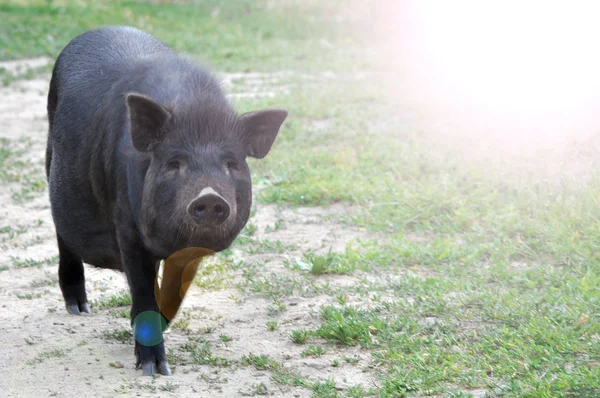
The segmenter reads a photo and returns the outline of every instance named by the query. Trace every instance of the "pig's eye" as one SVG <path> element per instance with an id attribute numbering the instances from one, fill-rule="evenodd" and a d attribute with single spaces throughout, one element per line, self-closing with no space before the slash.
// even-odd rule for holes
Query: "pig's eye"
<path id="1" fill-rule="evenodd" d="M 180 161 L 178 160 L 172 160 L 168 162 L 166 166 L 167 171 L 175 171 L 180 169 L 181 165 Z"/>

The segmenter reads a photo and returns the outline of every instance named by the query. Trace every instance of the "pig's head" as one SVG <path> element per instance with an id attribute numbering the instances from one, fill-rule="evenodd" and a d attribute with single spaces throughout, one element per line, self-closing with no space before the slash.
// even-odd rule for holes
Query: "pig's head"
<path id="1" fill-rule="evenodd" d="M 287 114 L 286 110 L 272 109 L 238 115 L 225 100 L 208 101 L 199 109 L 175 106 L 171 109 L 145 96 L 133 93 L 126 95 L 130 132 L 133 145 L 146 169 L 142 193 L 139 225 L 146 245 L 157 254 L 166 257 L 178 250 L 189 247 L 203 247 L 216 251 L 227 248 L 245 225 L 249 217 L 252 200 L 250 171 L 246 161 L 247 156 L 261 159 L 267 155 Z"/>

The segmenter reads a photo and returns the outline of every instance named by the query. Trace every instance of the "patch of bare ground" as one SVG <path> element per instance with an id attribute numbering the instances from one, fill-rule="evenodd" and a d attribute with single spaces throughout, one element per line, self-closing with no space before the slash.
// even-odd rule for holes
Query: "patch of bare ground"
<path id="1" fill-rule="evenodd" d="M 38 57 L 34 58 L 24 59 L 4 61 L 0 61 L 0 69 L 2 69 L 8 73 L 14 75 L 22 74 L 30 70 L 46 66 L 52 62 L 52 59 L 48 57 Z"/>

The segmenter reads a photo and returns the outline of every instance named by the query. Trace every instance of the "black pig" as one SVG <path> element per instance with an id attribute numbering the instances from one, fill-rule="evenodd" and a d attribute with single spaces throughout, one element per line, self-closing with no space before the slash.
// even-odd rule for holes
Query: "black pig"
<path id="1" fill-rule="evenodd" d="M 286 110 L 272 109 L 238 115 L 210 73 L 177 54 L 159 39 L 131 27 L 101 27 L 76 36 L 61 52 L 53 69 L 48 98 L 49 133 L 46 156 L 46 166 L 52 214 L 56 230 L 59 253 L 59 280 L 68 313 L 90 312 L 85 289 L 83 262 L 99 267 L 121 270 L 126 274 L 133 301 L 131 312 L 132 325 L 139 313 L 159 310 L 154 294 L 154 285 L 160 261 L 177 251 L 189 247 L 203 247 L 217 252 L 227 248 L 245 225 L 249 217 L 252 198 L 250 175 L 246 157 L 262 158 L 267 155 L 287 114 Z M 136 368 L 143 367 L 143 374 L 170 374 L 162 338 L 162 330 L 159 330 L 159 343 L 151 346 L 135 343 Z"/>

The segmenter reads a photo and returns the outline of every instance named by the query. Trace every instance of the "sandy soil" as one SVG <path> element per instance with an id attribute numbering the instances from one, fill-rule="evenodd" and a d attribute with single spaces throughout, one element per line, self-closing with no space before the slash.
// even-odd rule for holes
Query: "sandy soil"
<path id="1" fill-rule="evenodd" d="M 112 314 L 110 310 L 96 309 L 92 315 L 72 316 L 67 314 L 57 282 L 57 251 L 47 192 L 39 193 L 33 200 L 15 201 L 11 197 L 17 185 L 6 184 L 0 192 L 0 227 L 11 226 L 13 232 L 0 235 L 3 255 L 0 261 L 0 299 L 0 343 L 1 395 L 12 397 L 70 397 L 93 396 L 99 397 L 182 396 L 229 397 L 255 394 L 260 383 L 264 383 L 269 396 L 302 397 L 310 394 L 307 389 L 286 386 L 273 382 L 270 371 L 259 371 L 250 366 L 217 367 L 206 365 L 194 365 L 188 360 L 175 361 L 173 377 L 146 378 L 134 368 L 133 344 L 104 338 L 105 333 L 129 328 L 129 320 Z M 302 358 L 300 352 L 307 347 L 295 344 L 288 338 L 291 330 L 319 325 L 318 308 L 326 300 L 330 303 L 333 298 L 319 295 L 308 298 L 295 294 L 283 299 L 287 309 L 275 318 L 269 315 L 272 302 L 260 294 L 244 295 L 236 288 L 244 269 L 226 271 L 227 283 L 219 289 L 205 290 L 193 285 L 180 310 L 180 318 L 189 322 L 188 328 L 171 328 L 166 335 L 166 346 L 171 353 L 186 355 L 177 348 L 194 336 L 203 337 L 211 343 L 213 355 L 238 360 L 249 353 L 268 355 L 301 375 L 323 380 L 331 376 L 340 388 L 361 383 L 371 387 L 375 375 L 364 371 L 368 361 L 359 366 L 342 363 L 337 369 L 330 366 L 334 353 L 330 351 L 318 358 Z M 257 205 L 257 212 L 249 222 L 257 226 L 255 238 L 298 246 L 282 254 L 268 253 L 246 254 L 241 248 L 234 250 L 234 257 L 241 258 L 248 263 L 269 261 L 257 272 L 267 275 L 299 277 L 300 273 L 284 266 L 284 260 L 297 258 L 303 249 L 323 251 L 344 249 L 347 242 L 362 236 L 362 232 L 338 225 L 332 220 L 350 210 L 341 206 L 324 209 L 304 208 L 294 209 Z M 47 129 L 46 102 L 48 75 L 29 81 L 19 81 L 0 89 L 0 137 L 16 142 L 27 141 L 27 153 L 22 155 L 32 162 L 39 175 L 43 175 L 44 149 Z M 128 289 L 124 276 L 117 272 L 86 267 L 88 298 L 93 302 Z M 250 81 L 250 88 L 246 94 L 238 86 L 236 95 L 270 95 L 258 88 L 262 75 L 231 75 L 224 78 L 227 87 L 234 87 L 241 80 Z M 356 276 L 319 276 L 319 282 L 342 286 L 354 283 Z M 349 347 L 343 355 L 367 358 L 368 354 Z M 26 67 L 39 67 L 48 59 L 26 60 Z M 276 319 L 280 326 L 276 331 L 268 331 L 264 323 Z M 3 66 L 20 70 L 24 65 L 14 62 Z M 286 228 L 269 231 L 280 219 Z M 219 335 L 229 335 L 233 340 L 223 343 Z M 28 262 L 43 262 L 39 265 L 18 267 Z"/>

